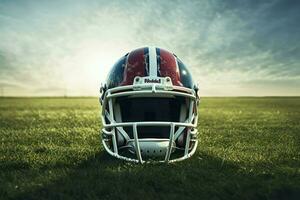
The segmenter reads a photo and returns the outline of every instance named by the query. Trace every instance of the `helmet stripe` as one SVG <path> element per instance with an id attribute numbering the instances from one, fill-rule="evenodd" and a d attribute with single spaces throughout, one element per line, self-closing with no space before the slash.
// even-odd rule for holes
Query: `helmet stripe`
<path id="1" fill-rule="evenodd" d="M 130 52 L 127 57 L 128 57 L 126 63 L 124 71 L 124 77 L 122 82 L 121 85 L 129 85 L 133 84 L 133 81 L 136 76 L 144 77 L 146 75 L 145 72 L 144 53 L 144 48 L 140 48 Z"/>
<path id="2" fill-rule="evenodd" d="M 149 76 L 152 77 L 157 77 L 157 61 L 156 48 L 154 47 L 149 47 Z"/>
<path id="3" fill-rule="evenodd" d="M 173 85 L 180 86 L 182 86 L 180 75 L 176 58 L 173 54 L 163 49 L 160 49 L 160 57 L 159 55 L 160 60 L 159 75 L 162 77 L 170 77 L 172 81 Z"/>
<path id="4" fill-rule="evenodd" d="M 160 49 L 158 48 L 156 48 L 156 52 L 157 62 L 157 74 L 160 78 L 161 74 L 160 76 L 160 64 L 161 66 L 160 60 L 161 62 L 160 57 Z"/>
<path id="5" fill-rule="evenodd" d="M 145 72 L 145 76 L 149 76 L 149 51 L 148 47 L 145 47 L 144 50 L 144 62 Z"/>

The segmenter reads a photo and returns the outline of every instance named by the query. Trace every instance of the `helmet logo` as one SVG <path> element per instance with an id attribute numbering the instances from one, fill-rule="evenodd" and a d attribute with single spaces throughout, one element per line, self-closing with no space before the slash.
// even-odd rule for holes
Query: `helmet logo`
<path id="1" fill-rule="evenodd" d="M 161 83 L 161 79 L 153 79 L 145 78 L 144 81 L 146 83 Z"/>

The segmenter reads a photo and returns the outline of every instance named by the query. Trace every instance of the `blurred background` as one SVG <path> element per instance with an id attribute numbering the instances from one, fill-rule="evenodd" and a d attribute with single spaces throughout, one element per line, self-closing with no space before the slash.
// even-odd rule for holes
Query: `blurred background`
<path id="1" fill-rule="evenodd" d="M 205 1 L 101 1 L 55 0 L 51 1 L 17 0 L 0 0 L 0 96 L 98 96 L 100 83 L 104 81 L 111 66 L 122 56 L 129 51 L 144 46 L 155 46 L 167 49 L 173 52 L 187 65 L 194 76 L 195 81 L 199 83 L 201 96 L 295 96 L 300 95 L 300 1 L 287 0 L 257 1 L 250 0 L 228 1 L 219 0 Z"/>

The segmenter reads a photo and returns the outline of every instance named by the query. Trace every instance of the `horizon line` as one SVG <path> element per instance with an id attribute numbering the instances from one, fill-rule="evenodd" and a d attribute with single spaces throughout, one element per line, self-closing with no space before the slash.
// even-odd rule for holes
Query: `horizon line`
<path id="1" fill-rule="evenodd" d="M 200 96 L 200 98 L 202 97 L 209 98 L 213 98 L 211 97 L 218 98 L 262 98 L 266 97 L 268 98 L 289 97 L 300 97 L 300 95 L 267 95 L 265 96 L 261 95 L 253 96 L 255 95 L 249 96 L 244 95 L 240 96 L 229 95 L 227 96 L 217 96 L 211 95 L 213 96 L 205 95 L 204 96 Z M 43 96 L 0 96 L 0 98 L 99 98 L 99 96 L 87 96 L 81 95 L 83 96 L 78 95 L 70 96 L 54 96 L 56 95 L 50 96 L 46 96 L 47 95 Z"/>

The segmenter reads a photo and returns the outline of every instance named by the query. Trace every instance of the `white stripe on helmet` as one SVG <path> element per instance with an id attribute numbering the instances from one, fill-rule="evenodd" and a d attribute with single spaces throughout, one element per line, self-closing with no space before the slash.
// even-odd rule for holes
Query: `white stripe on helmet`
<path id="1" fill-rule="evenodd" d="M 157 61 L 156 48 L 154 47 L 150 47 L 148 48 L 149 50 L 149 76 L 152 77 L 157 77 Z"/>

